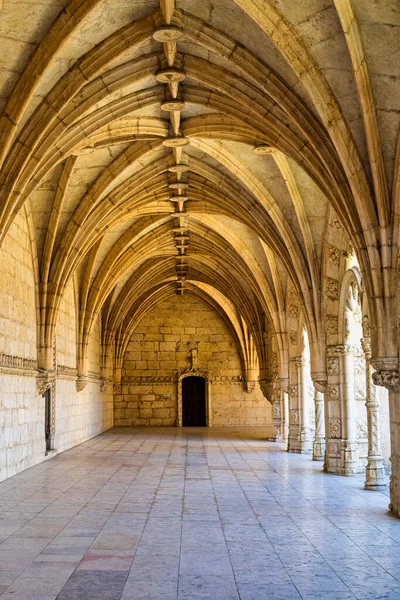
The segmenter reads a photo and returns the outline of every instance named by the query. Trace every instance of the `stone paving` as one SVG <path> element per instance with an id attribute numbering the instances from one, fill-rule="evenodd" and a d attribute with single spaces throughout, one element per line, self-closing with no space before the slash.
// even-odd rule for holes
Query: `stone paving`
<path id="1" fill-rule="evenodd" d="M 0 600 L 258 600 L 359 600 L 400 599 L 400 522 L 387 513 L 387 494 L 363 491 L 360 479 L 322 474 L 321 463 L 313 463 L 308 456 L 288 454 L 282 445 L 262 441 L 262 429 L 114 429 L 22 473 L 0 484 Z"/>

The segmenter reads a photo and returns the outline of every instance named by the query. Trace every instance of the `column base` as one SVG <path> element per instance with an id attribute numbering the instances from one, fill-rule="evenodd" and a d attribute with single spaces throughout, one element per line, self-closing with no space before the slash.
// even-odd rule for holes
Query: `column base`
<path id="1" fill-rule="evenodd" d="M 364 472 L 364 467 L 360 463 L 358 453 L 358 445 L 354 442 L 345 442 L 341 448 L 341 471 L 343 475 L 352 475 L 359 474 Z"/>
<path id="2" fill-rule="evenodd" d="M 325 459 L 325 443 L 323 442 L 314 442 L 313 447 L 313 458 L 312 456 L 313 461 L 324 461 Z"/>
<path id="3" fill-rule="evenodd" d="M 386 487 L 388 482 L 384 466 L 381 457 L 377 458 L 368 458 L 368 464 L 366 468 L 366 480 L 364 484 L 364 489 L 374 490 L 378 490 Z"/>

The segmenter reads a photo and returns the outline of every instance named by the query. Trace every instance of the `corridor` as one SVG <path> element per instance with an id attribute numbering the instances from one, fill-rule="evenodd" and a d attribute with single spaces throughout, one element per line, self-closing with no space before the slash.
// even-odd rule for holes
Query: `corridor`
<path id="1" fill-rule="evenodd" d="M 400 599 L 400 522 L 387 513 L 388 496 L 382 493 L 363 491 L 361 479 L 322 474 L 321 463 L 313 463 L 309 456 L 288 454 L 283 445 L 265 442 L 259 429 L 183 429 L 175 428 L 119 429 L 115 428 L 0 484 L 0 600 L 288 600 L 351 600 Z"/>

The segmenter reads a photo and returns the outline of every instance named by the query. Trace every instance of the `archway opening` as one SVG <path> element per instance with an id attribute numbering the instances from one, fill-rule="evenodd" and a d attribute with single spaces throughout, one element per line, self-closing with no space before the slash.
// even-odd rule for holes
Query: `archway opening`
<path id="1" fill-rule="evenodd" d="M 200 376 L 188 376 L 183 379 L 182 384 L 182 425 L 185 427 L 202 427 L 206 426 L 206 390 L 205 379 Z"/>

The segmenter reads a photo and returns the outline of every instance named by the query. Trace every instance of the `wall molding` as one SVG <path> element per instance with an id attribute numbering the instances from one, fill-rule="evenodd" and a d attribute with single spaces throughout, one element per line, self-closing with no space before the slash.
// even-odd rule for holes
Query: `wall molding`
<path id="1" fill-rule="evenodd" d="M 36 359 L 29 359 L 17 356 L 9 355 L 0 353 L 0 374 L 20 375 L 21 376 L 33 377 L 37 376 L 38 372 L 38 365 Z"/>

